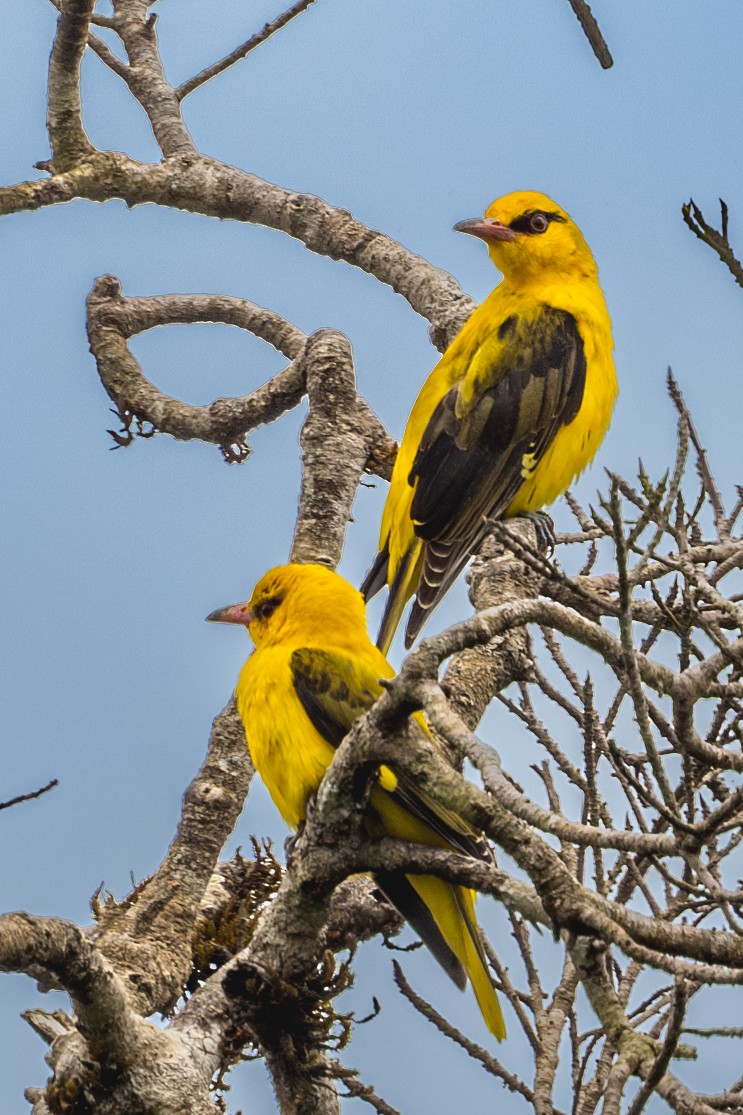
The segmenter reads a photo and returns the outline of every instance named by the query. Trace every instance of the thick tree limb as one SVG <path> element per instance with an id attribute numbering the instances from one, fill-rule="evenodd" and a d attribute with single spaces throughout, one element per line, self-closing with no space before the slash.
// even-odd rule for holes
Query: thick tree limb
<path id="1" fill-rule="evenodd" d="M 94 151 L 83 127 L 80 88 L 80 68 L 87 41 L 88 33 L 95 0 L 67 0 L 60 11 L 49 67 L 47 125 L 52 153 L 52 164 L 57 172 L 66 170 Z"/>
<path id="2" fill-rule="evenodd" d="M 186 791 L 178 831 L 160 868 L 119 906 L 111 900 L 100 909 L 97 945 L 126 983 L 133 1002 L 143 1014 L 169 1011 L 181 994 L 192 967 L 192 935 L 199 908 L 223 846 L 231 832 L 244 803 L 254 771 L 249 758 L 242 726 L 233 701 L 214 720 L 205 762 Z"/>
<path id="3" fill-rule="evenodd" d="M 153 203 L 216 217 L 266 225 L 299 239 L 311 250 L 363 269 L 402 295 L 415 311 L 434 324 L 441 344 L 454 337 L 475 307 L 453 278 L 383 234 L 367 228 L 348 213 L 310 195 L 296 193 L 202 155 L 171 158 L 158 165 L 142 164 L 118 152 L 97 152 L 72 169 L 47 179 L 0 188 L 0 215 L 40 208 L 79 198 L 101 202 L 120 197 L 131 206 Z"/>
<path id="4" fill-rule="evenodd" d="M 76 1011 L 76 1030 L 62 1028 L 57 1038 L 47 1031 L 53 1042 L 51 1057 L 57 1072 L 45 1093 L 36 1096 L 35 1111 L 60 1110 L 56 1105 L 61 1099 L 69 1105 L 90 1095 L 100 1097 L 94 1108 L 101 1115 L 136 1110 L 144 1115 L 182 1115 L 186 1111 L 195 1115 L 214 1115 L 215 1109 L 208 1097 L 209 1078 L 203 1079 L 181 1043 L 175 1044 L 167 1033 L 144 1020 L 133 1010 L 127 990 L 96 947 L 87 941 L 76 925 L 50 918 L 34 918 L 22 913 L 0 916 L 0 970 L 25 972 L 46 982 L 50 978 L 70 993 Z M 157 1073 L 142 1073 L 142 1065 L 157 1064 Z M 101 1077 L 107 1077 L 106 1089 L 101 1089 Z"/>
<path id="5" fill-rule="evenodd" d="M 186 155 L 197 151 L 184 122 L 178 97 L 166 78 L 160 57 L 156 35 L 156 14 L 148 14 L 154 0 L 113 0 L 115 26 L 125 48 L 129 63 L 126 73 L 126 79 L 129 89 L 145 111 L 160 149 L 164 157 Z"/>
<path id="6" fill-rule="evenodd" d="M 309 403 L 309 412 L 300 437 L 303 458 L 302 481 L 299 509 L 290 557 L 292 561 L 315 562 L 335 568 L 341 557 L 346 530 L 361 477 L 375 450 L 378 458 L 388 457 L 394 446 L 381 423 L 356 391 L 352 355 L 349 343 L 343 335 L 331 330 L 320 330 L 309 338 L 302 360 Z"/>
<path id="7" fill-rule="evenodd" d="M 126 82 L 128 78 L 128 67 L 118 58 L 102 39 L 92 33 L 88 33 L 87 40 L 87 45 L 101 60 L 110 69 Z M 115 21 L 106 17 L 94 15 L 90 20 L 91 24 L 111 28 L 115 26 Z M 62 0 L 49 0 L 58 12 L 62 12 Z"/>
<path id="8" fill-rule="evenodd" d="M 482 717 L 493 696 L 515 681 L 526 680 L 530 675 L 532 664 L 526 628 L 514 627 L 497 635 L 489 643 L 462 649 L 452 659 L 443 678 L 443 687 L 452 704 L 469 728 L 474 729 Z M 543 577 L 529 567 L 494 535 L 490 535 L 484 542 L 468 573 L 470 599 L 477 613 L 496 605 L 536 598 L 540 594 Z M 534 527 L 524 519 L 511 529 L 530 541 L 534 540 Z"/>

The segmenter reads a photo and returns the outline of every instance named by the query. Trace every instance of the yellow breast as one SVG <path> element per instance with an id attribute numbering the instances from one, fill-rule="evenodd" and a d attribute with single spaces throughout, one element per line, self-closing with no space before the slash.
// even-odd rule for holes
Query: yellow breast
<path id="1" fill-rule="evenodd" d="M 332 746 L 313 728 L 295 692 L 289 663 L 291 650 L 280 646 L 257 650 L 246 662 L 241 672 L 236 691 L 239 712 L 245 726 L 247 743 L 254 766 L 263 780 L 282 817 L 290 827 L 296 828 L 305 817 L 307 799 L 316 792 L 334 753 Z"/>

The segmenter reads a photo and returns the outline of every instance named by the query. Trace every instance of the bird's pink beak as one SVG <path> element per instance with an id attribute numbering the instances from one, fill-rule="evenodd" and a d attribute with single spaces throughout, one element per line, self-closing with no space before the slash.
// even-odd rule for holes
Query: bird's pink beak
<path id="1" fill-rule="evenodd" d="M 466 233 L 477 237 L 487 242 L 492 241 L 512 241 L 516 239 L 518 234 L 496 218 L 481 217 L 460 221 L 454 227 L 454 231 Z"/>
<path id="2" fill-rule="evenodd" d="M 248 602 L 242 602 L 218 609 L 209 614 L 206 618 L 207 621 L 242 625 L 247 627 L 252 622 L 255 617 L 250 607 Z"/>

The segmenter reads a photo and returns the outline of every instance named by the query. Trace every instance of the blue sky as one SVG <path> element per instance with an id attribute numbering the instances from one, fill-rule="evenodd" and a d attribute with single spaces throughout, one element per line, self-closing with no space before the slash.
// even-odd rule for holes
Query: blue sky
<path id="1" fill-rule="evenodd" d="M 98 382 L 84 331 L 84 299 L 97 275 L 112 271 L 128 293 L 223 292 L 265 304 L 307 331 L 333 325 L 352 339 L 361 389 L 397 437 L 434 356 L 424 322 L 398 297 L 365 274 L 317 256 L 278 232 L 146 207 L 76 203 L 1 221 L 4 389 L 0 421 L 4 646 L 1 799 L 60 778 L 52 795 L 0 815 L 4 853 L 0 867 L 2 906 L 87 921 L 89 897 L 102 881 L 119 897 L 158 865 L 177 822 L 182 791 L 200 764 L 212 717 L 225 703 L 249 645 L 240 632 L 204 625 L 208 611 L 244 596 L 263 571 L 287 557 L 298 490 L 298 411 L 250 439 L 255 453 L 243 467 L 226 467 L 215 449 L 161 437 L 110 453 L 108 400 Z M 731 204 L 730 239 L 743 251 L 740 118 L 743 82 L 739 54 L 743 15 L 739 0 L 594 2 L 616 66 L 605 73 L 593 57 L 566 0 L 469 0 L 465 3 L 321 0 L 245 62 L 187 99 L 186 120 L 203 151 L 293 189 L 319 194 L 449 271 L 479 300 L 497 281 L 483 246 L 450 230 L 512 188 L 544 189 L 573 215 L 594 250 L 614 324 L 621 397 L 598 463 L 580 482 L 578 493 L 592 500 L 604 466 L 631 476 L 640 456 L 653 474 L 663 472 L 672 451 L 676 421 L 664 388 L 666 366 L 673 365 L 726 494 L 739 480 L 743 295 L 718 260 L 683 226 L 679 207 L 691 195 L 714 222 L 720 195 Z M 359 1030 L 347 1058 L 401 1111 L 450 1111 L 465 1092 L 471 1115 L 491 1110 L 502 1090 L 413 1017 L 390 984 L 390 954 L 375 943 L 361 950 L 354 1004 L 362 1015 L 381 986 L 382 1017 Z M 158 329 L 133 345 L 147 375 L 163 389 L 194 403 L 251 389 L 283 364 L 265 345 L 224 326 Z M 49 0 L 27 0 L 5 24 L 0 50 L 0 139 L 4 183 L 28 178 L 48 152 L 44 123 L 46 67 L 56 17 Z M 177 84 L 245 39 L 279 10 L 266 2 L 163 0 L 158 24 L 168 76 Z M 90 55 L 84 65 L 85 124 L 93 141 L 147 160 L 157 156 L 144 116 L 115 77 Z M 0 1008 L 7 1056 L 0 1077 L 0 1107 L 23 1111 L 22 1087 L 44 1082 L 43 1047 L 17 1013 L 41 999 L 25 977 L 4 977 Z M 454 992 L 422 952 L 405 959 L 409 977 L 479 1041 L 488 1041 L 471 1000 Z M 373 556 L 383 495 L 382 485 L 360 495 L 341 570 L 357 584 Z M 230 1108 L 266 1115 L 274 1108 L 259 1066 L 246 1066 L 236 1077 Z M 286 835 L 263 790 L 254 788 L 233 842 L 247 845 L 249 834 Z M 499 911 L 483 901 L 483 920 L 509 950 L 507 927 Z M 525 1051 L 517 1037 L 500 1052 L 511 1065 L 524 1065 Z M 713 1053 L 699 1079 L 712 1091 L 719 1065 Z M 436 620 L 453 619 L 461 607 L 461 592 Z M 417 1035 L 402 1057 L 400 1040 Z"/>

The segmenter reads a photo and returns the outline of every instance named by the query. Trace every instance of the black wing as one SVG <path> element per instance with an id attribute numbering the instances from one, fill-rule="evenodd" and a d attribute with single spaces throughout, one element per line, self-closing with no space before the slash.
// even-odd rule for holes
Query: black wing
<path id="1" fill-rule="evenodd" d="M 338 746 L 356 718 L 369 708 L 382 690 L 372 669 L 342 653 L 315 648 L 303 648 L 294 651 L 291 658 L 291 669 L 295 689 L 305 711 L 316 730 L 334 746 Z M 408 813 L 424 823 L 443 845 L 464 854 L 487 860 L 493 857 L 488 845 L 465 821 L 418 790 L 412 783 L 386 767 L 386 773 L 379 773 L 381 785 L 369 804 L 366 825 L 371 836 L 390 834 L 383 818 L 387 795 Z M 399 871 L 379 871 L 373 876 L 381 890 L 416 931 L 448 974 L 461 989 L 467 983 L 465 967 L 447 939 L 434 914 L 416 889 L 410 877 Z M 481 951 L 476 925 L 472 925 L 461 888 L 454 888 L 454 893 L 465 927 Z M 482 962 L 487 972 L 487 965 L 483 955 Z M 434 836 L 428 843 L 438 843 Z"/>
<path id="2" fill-rule="evenodd" d="M 405 635 L 409 646 L 428 615 L 479 546 L 487 530 L 487 520 L 503 515 L 524 481 L 525 457 L 532 469 L 548 449 L 559 429 L 573 421 L 581 407 L 585 388 L 586 364 L 583 342 L 573 315 L 546 305 L 536 318 L 509 317 L 498 329 L 502 344 L 487 387 L 465 413 L 457 415 L 459 385 L 452 388 L 441 400 L 430 419 L 410 473 L 410 484 L 417 483 L 410 512 L 418 535 L 427 542 L 422 575 Z"/>
<path id="3" fill-rule="evenodd" d="M 382 691 L 378 678 L 372 668 L 340 652 L 311 647 L 295 650 L 290 658 L 294 686 L 303 708 L 314 727 L 334 747 L 338 747 L 356 719 L 370 708 Z M 436 833 L 456 851 L 482 859 L 490 859 L 490 850 L 486 840 L 478 834 L 457 814 L 436 802 L 410 780 L 394 771 L 389 772 L 394 775 L 395 786 L 385 791 L 410 813 Z"/>

